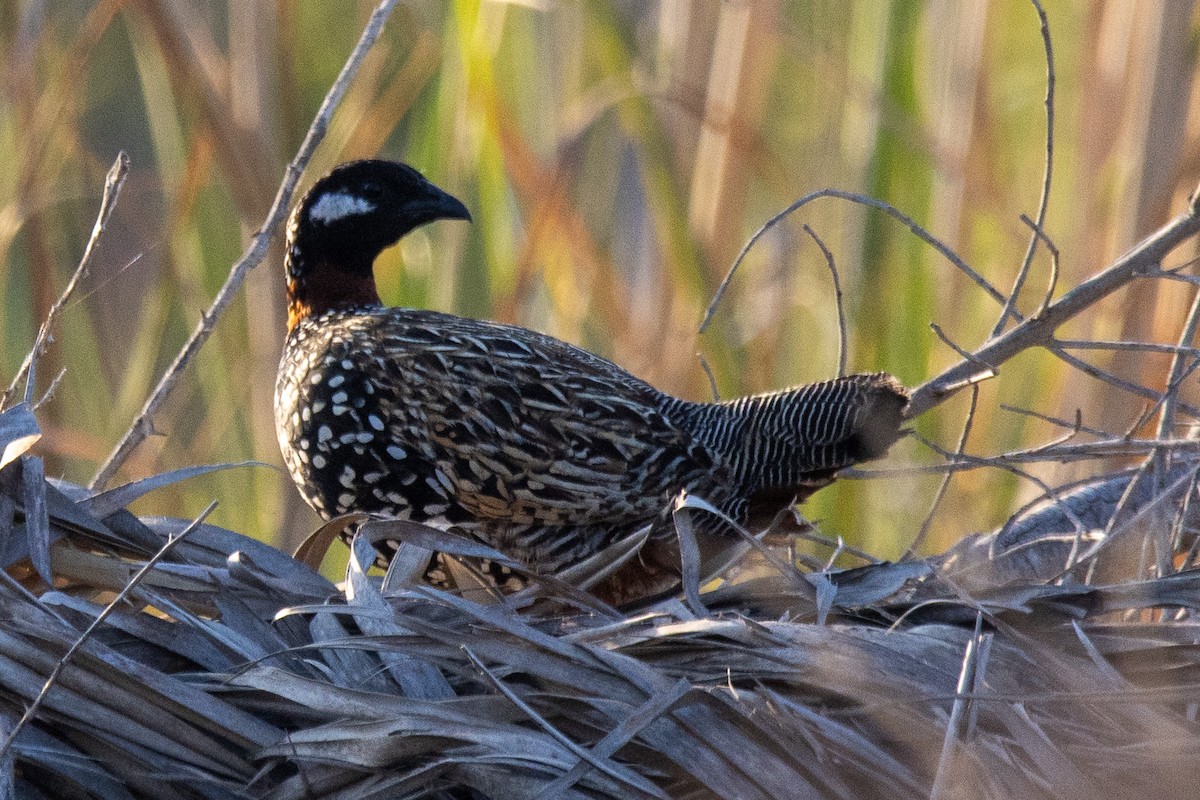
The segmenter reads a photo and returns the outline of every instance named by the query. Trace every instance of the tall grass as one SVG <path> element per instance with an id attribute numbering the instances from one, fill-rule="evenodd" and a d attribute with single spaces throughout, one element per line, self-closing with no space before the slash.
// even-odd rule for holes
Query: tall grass
<path id="1" fill-rule="evenodd" d="M 765 219 L 808 191 L 828 185 L 872 194 L 915 217 L 1003 290 L 1012 283 L 1030 234 L 1017 215 L 1036 213 L 1045 149 L 1045 64 L 1036 15 L 1028 3 L 785 2 L 644 4 L 472 2 L 414 3 L 396 13 L 338 114 L 307 180 L 341 160 L 379 154 L 408 160 L 470 205 L 476 224 L 423 228 L 381 259 L 379 273 L 386 301 L 524 323 L 603 353 L 664 389 L 695 399 L 710 395 L 702 354 L 723 397 L 828 377 L 837 367 L 838 325 L 826 261 L 800 226 L 809 223 L 834 255 L 846 296 L 851 370 L 889 370 L 914 385 L 959 358 L 928 329 L 935 321 L 963 348 L 987 338 L 996 308 L 937 255 L 884 216 L 829 199 L 809 207 L 754 250 L 707 334 L 695 332 L 713 290 L 741 244 Z M 4 77 L 0 104 L 0 377 L 14 375 L 46 310 L 74 268 L 91 227 L 104 172 L 120 148 L 130 153 L 134 169 L 96 263 L 39 368 L 39 392 L 61 368 L 66 376 L 40 414 L 49 473 L 85 483 L 125 428 L 260 222 L 287 161 L 359 32 L 371 4 L 102 2 L 87 9 L 63 2 L 0 8 Z M 1064 287 L 1091 273 L 1177 209 L 1196 177 L 1189 41 L 1194 23 L 1143 7 L 1050 3 L 1057 73 L 1055 181 L 1045 229 L 1061 251 Z M 254 459 L 279 465 L 269 405 L 284 322 L 278 253 L 249 279 L 243 303 L 226 316 L 121 477 L 130 478 L 190 464 Z M 1079 406 L 1087 424 L 1119 431 L 1140 413 L 1140 403 L 1034 352 L 1009 365 L 983 390 L 969 450 L 993 454 L 1058 436 L 1054 425 L 998 409 L 1003 402 L 1068 419 Z M 281 471 L 213 473 L 154 495 L 140 507 L 188 517 L 219 497 L 212 520 L 287 546 L 315 523 Z M 936 478 L 893 478 L 826 489 L 805 507 L 827 529 L 887 558 L 905 550 L 928 509 Z M 1073 324 L 1079 338 L 1170 337 L 1191 296 L 1189 286 L 1160 283 Z M 995 472 L 956 476 L 929 545 L 936 550 L 965 530 L 996 525 L 1030 488 Z M 956 401 L 918 421 L 919 431 L 949 446 L 957 440 L 965 404 Z M 1130 377 L 1164 374 L 1162 356 L 1103 362 Z M 1035 308 L 1049 268 L 1040 257 L 1022 310 Z M 931 460 L 916 444 L 894 451 L 898 464 Z"/>

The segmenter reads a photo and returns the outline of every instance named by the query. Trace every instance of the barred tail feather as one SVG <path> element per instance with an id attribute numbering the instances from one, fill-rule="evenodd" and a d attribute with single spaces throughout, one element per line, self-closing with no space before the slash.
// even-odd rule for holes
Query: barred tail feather
<path id="1" fill-rule="evenodd" d="M 830 482 L 837 471 L 857 463 L 882 456 L 899 437 L 909 394 L 893 377 L 884 373 L 853 375 L 771 393 L 741 398 L 725 403 L 695 407 L 692 431 L 726 459 L 744 496 L 759 500 L 802 498 Z"/>

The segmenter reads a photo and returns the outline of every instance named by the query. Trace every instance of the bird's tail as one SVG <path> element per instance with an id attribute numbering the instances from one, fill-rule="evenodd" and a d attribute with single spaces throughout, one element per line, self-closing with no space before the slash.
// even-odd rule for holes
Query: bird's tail
<path id="1" fill-rule="evenodd" d="M 899 437 L 909 394 L 893 377 L 885 373 L 859 374 L 722 403 L 693 406 L 692 431 L 725 458 L 744 496 L 759 501 L 801 499 L 831 481 L 838 470 L 883 455 Z"/>

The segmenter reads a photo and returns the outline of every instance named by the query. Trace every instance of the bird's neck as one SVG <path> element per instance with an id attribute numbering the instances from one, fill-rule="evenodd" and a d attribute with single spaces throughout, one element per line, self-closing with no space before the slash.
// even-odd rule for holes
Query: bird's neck
<path id="1" fill-rule="evenodd" d="M 306 257 L 301 247 L 289 247 L 285 263 L 288 316 L 288 331 L 292 330 L 304 318 L 332 310 L 381 305 L 372 270 L 372 259 L 365 259 L 360 263 L 334 263 L 327 259 Z"/>

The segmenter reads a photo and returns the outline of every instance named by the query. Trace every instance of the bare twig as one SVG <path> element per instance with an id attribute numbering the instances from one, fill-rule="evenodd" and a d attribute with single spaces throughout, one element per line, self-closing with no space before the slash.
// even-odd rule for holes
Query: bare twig
<path id="1" fill-rule="evenodd" d="M 265 220 L 241 258 L 233 267 L 210 307 L 204 313 L 188 341 L 164 374 L 130 427 L 93 479 L 89 487 L 94 490 L 103 488 L 136 447 L 145 439 L 152 427 L 152 419 L 173 389 L 183 371 L 206 341 L 226 308 L 242 285 L 248 272 L 265 258 L 273 235 L 285 217 L 295 188 L 304 169 L 326 133 L 330 120 L 367 54 L 377 39 L 398 0 L 382 0 L 370 17 L 362 35 L 321 105 L 296 155 L 286 169 L 285 175 Z"/>
<path id="2" fill-rule="evenodd" d="M 1043 299 L 1034 315 L 1040 315 L 1051 302 L 1058 283 L 1060 272 L 1060 251 L 1044 230 L 1026 215 L 1022 213 L 1019 218 L 1032 228 L 1036 237 L 1041 239 L 1051 254 L 1051 264 L 1050 273 Z"/>
<path id="3" fill-rule="evenodd" d="M 953 342 L 937 322 L 930 322 L 929 326 L 942 342 L 962 357 L 975 362 L 977 366 L 987 373 L 987 377 L 993 377 L 997 374 L 995 368 L 991 365 L 976 358 L 972 353 Z M 979 382 L 979 378 L 971 382 L 974 384 Z"/>
<path id="4" fill-rule="evenodd" d="M 1158 427 L 1158 437 L 1167 437 L 1173 428 L 1178 396 L 1177 388 L 1184 378 L 1185 360 L 1192 357 L 1184 354 L 1183 349 L 1189 346 L 1195 339 L 1200 321 L 1200 289 L 1194 295 L 1192 306 L 1178 341 L 1180 350 L 1175 353 L 1169 375 L 1168 389 Z M 1193 361 L 1192 368 L 1196 365 Z"/>
<path id="5" fill-rule="evenodd" d="M 947 472 L 943 477 L 927 515 L 918 533 L 901 560 L 907 560 L 914 557 L 926 539 L 937 511 L 947 491 L 953 472 Z M 973 424 L 979 396 L 979 388 L 976 384 L 972 389 L 970 403 L 958 444 L 956 448 L 956 454 L 960 456 L 964 453 Z"/>
<path id="6" fill-rule="evenodd" d="M 90 236 L 79 263 L 60 296 L 50 308 L 39 330 L 36 340 L 10 384 L 0 399 L 0 408 L 4 408 L 20 383 L 29 378 L 26 394 L 27 401 L 31 401 L 34 381 L 31 375 L 34 363 L 44 352 L 49 341 L 52 328 L 76 290 L 81 279 L 87 276 L 99 240 L 106 228 L 128 174 L 130 164 L 128 156 L 122 150 L 117 156 L 106 177 L 99 211 Z"/>
<path id="7" fill-rule="evenodd" d="M 1183 360 L 1176 359 L 1176 364 L 1181 368 L 1172 370 L 1170 381 L 1162 394 L 1161 399 L 1156 403 L 1146 408 L 1130 427 L 1134 431 L 1141 429 L 1161 408 L 1165 409 L 1158 428 L 1157 435 L 1161 437 L 1170 436 L 1170 429 L 1174 427 L 1174 409 L 1178 404 L 1178 389 L 1200 366 L 1200 359 L 1191 358 L 1183 368 Z"/>
<path id="8" fill-rule="evenodd" d="M 1150 388 L 1121 378 L 1090 363 L 1069 354 L 1054 346 L 1048 346 L 1048 350 L 1062 360 L 1083 372 L 1097 379 L 1135 395 L 1146 398 L 1154 402 L 1156 406 L 1163 401 L 1165 394 Z M 1177 407 L 1194 416 L 1200 416 L 1200 410 L 1188 404 L 1178 402 Z"/>
<path id="9" fill-rule="evenodd" d="M 702 353 L 697 352 L 696 355 L 705 374 L 709 382 L 712 395 L 712 403 L 720 402 L 720 396 L 718 386 L 710 365 Z"/>
<path id="10" fill-rule="evenodd" d="M 62 368 L 57 374 L 41 397 L 37 402 L 32 404 L 35 411 L 39 409 L 53 397 L 58 387 L 65 376 L 66 372 L 66 368 Z M 32 380 L 29 385 L 32 386 Z"/>
<path id="11" fill-rule="evenodd" d="M 1007 469 L 1010 465 L 1022 463 L 1065 463 L 1103 458 L 1143 458 L 1158 451 L 1193 456 L 1200 455 L 1200 439 L 1139 439 L 1120 437 L 1094 442 L 1066 444 L 1065 440 L 1073 437 L 1068 436 L 1048 445 L 991 456 L 978 456 L 967 454 L 959 454 L 941 447 L 921 437 L 913 435 L 917 440 L 945 459 L 943 463 L 916 466 L 886 467 L 868 469 L 858 468 L 841 473 L 843 477 L 864 478 L 885 478 L 905 476 L 931 475 L 987 468 Z"/>
<path id="12" fill-rule="evenodd" d="M 941 402 L 961 388 L 978 367 L 979 360 L 997 367 L 1019 353 L 1036 346 L 1053 346 L 1053 333 L 1062 324 L 1138 277 L 1156 269 L 1163 258 L 1177 246 L 1200 232 L 1200 217 L 1194 205 L 1149 236 L 1106 269 L 1081 283 L 1045 308 L 1037 317 L 1027 319 L 998 337 L 993 337 L 973 352 L 973 359 L 965 359 L 914 390 L 908 412 L 910 418 L 918 416 Z M 1150 393 L 1154 400 L 1158 399 L 1157 393 Z M 1059 349 L 1059 357 L 1068 356 Z"/>
<path id="13" fill-rule="evenodd" d="M 930 796 L 931 800 L 937 800 L 946 794 L 945 785 L 951 778 L 951 768 L 958 744 L 964 735 L 964 719 L 967 715 L 970 698 L 970 689 L 976 682 L 976 669 L 982 667 L 979 663 L 979 655 L 984 643 L 992 634 L 983 634 L 982 629 L 983 614 L 977 611 L 974 633 L 965 650 L 950 716 L 946 724 L 946 730 Z"/>
<path id="14" fill-rule="evenodd" d="M 1151 352 L 1186 355 L 1195 357 L 1200 355 L 1200 348 L 1196 348 L 1179 345 L 1149 342 L 1069 340 L 1055 338 L 1053 344 L 1063 349 Z"/>
<path id="15" fill-rule="evenodd" d="M 805 195 L 771 218 L 758 229 L 745 244 L 719 285 L 697 332 L 703 333 L 711 322 L 717 307 L 742 261 L 761 237 L 777 224 L 791 214 L 814 200 L 826 197 L 837 198 L 881 210 L 905 225 L 917 236 L 935 249 L 979 286 L 1003 307 L 1006 298 L 982 276 L 946 245 L 927 231 L 914 220 L 886 202 L 855 193 L 831 188 L 826 188 Z"/>
<path id="16" fill-rule="evenodd" d="M 838 377 L 845 376 L 847 363 L 847 329 L 842 292 L 839 275 L 833 255 L 820 238 L 808 224 L 804 224 L 803 229 L 814 241 L 821 250 L 831 274 L 835 293 L 835 300 L 839 329 Z"/>
<path id="17" fill-rule="evenodd" d="M 217 502 L 213 501 L 188 527 L 173 538 L 169 538 L 158 551 L 132 578 L 76 639 L 64 655 L 58 660 L 39 693 L 16 724 L 12 728 L 0 746 L 0 757 L 5 756 L 21 729 L 31 721 L 66 667 L 83 645 L 117 607 L 123 603 L 131 592 L 174 548 L 181 541 L 200 526 L 216 507 Z"/>
<path id="18" fill-rule="evenodd" d="M 1038 419 L 1069 430 L 1075 433 L 1081 432 L 1100 437 L 1109 438 L 1113 436 L 1111 432 L 1082 425 L 1082 412 L 1076 408 L 1076 416 L 1074 421 L 1069 421 L 1029 409 L 1022 408 L 1001 403 L 998 408 L 1009 412 Z"/>
<path id="19" fill-rule="evenodd" d="M 1031 0 L 1040 21 L 1040 29 L 1043 41 L 1047 68 L 1047 77 L 1045 101 L 1046 113 L 1046 143 L 1042 189 L 1036 223 L 1029 222 L 1034 231 L 1012 289 L 991 334 L 993 338 L 1001 334 L 1010 318 L 1020 320 L 1015 311 L 1020 294 L 1029 274 L 1038 241 L 1042 239 L 1052 180 L 1054 145 L 1054 95 L 1056 80 L 1052 44 L 1047 17 L 1039 0 Z M 1057 271 L 1055 267 L 1046 300 L 1041 304 L 1044 311 L 1057 278 Z M 1057 250 L 1052 250 L 1056 257 Z"/>

